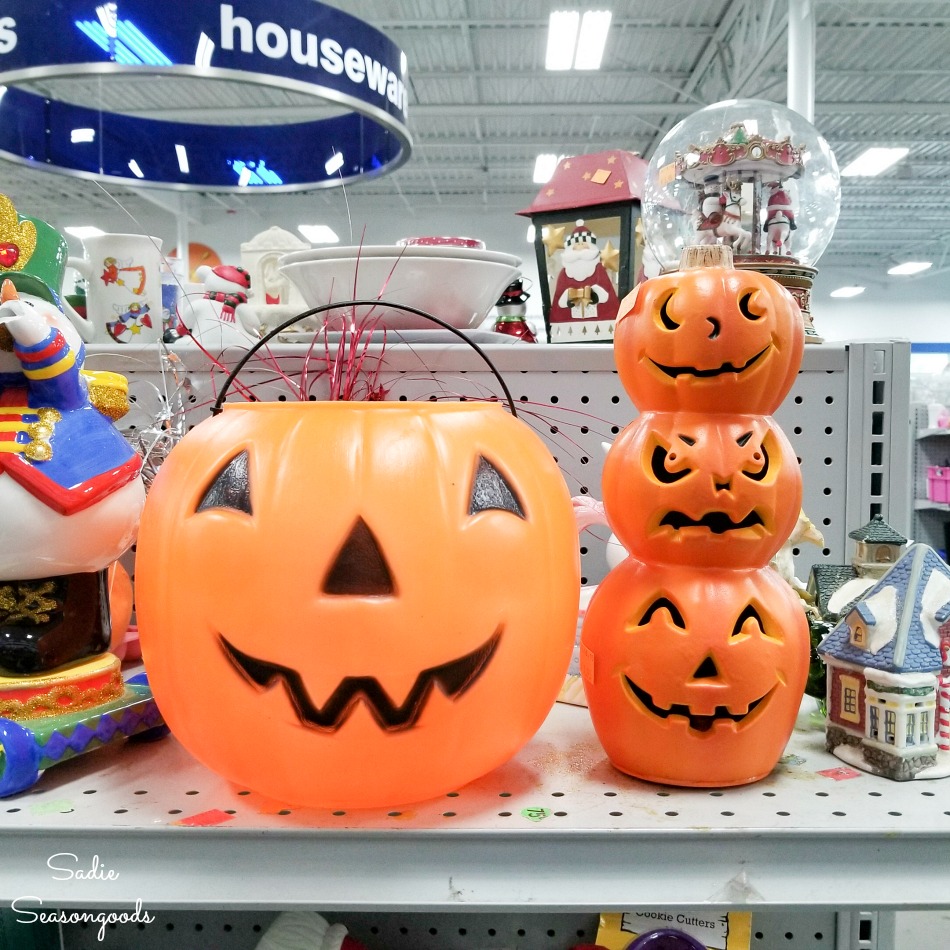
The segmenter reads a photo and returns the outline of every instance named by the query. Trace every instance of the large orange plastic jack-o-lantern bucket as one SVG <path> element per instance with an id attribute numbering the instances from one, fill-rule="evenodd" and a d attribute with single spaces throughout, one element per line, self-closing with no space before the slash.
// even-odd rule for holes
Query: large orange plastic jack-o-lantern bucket
<path id="1" fill-rule="evenodd" d="M 236 783 L 289 803 L 331 807 L 385 806 L 430 798 L 463 785 L 507 761 L 535 732 L 551 708 L 568 667 L 574 641 L 580 581 L 576 530 L 567 485 L 543 440 L 500 405 L 480 402 L 289 402 L 232 404 L 188 433 L 165 460 L 150 490 L 138 535 L 136 576 L 138 618 L 144 661 L 157 702 L 174 735 L 199 761 Z M 519 564 L 516 587 L 498 574 L 501 559 Z"/>

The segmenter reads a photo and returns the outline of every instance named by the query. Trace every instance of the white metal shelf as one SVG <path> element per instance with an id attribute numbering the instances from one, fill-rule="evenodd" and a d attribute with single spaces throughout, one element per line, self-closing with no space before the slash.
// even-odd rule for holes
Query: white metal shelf
<path id="1" fill-rule="evenodd" d="M 759 910 L 804 906 L 834 908 L 918 908 L 950 906 L 950 801 L 941 783 L 899 783 L 846 769 L 825 750 L 822 730 L 797 731 L 774 774 L 751 786 L 720 790 L 666 788 L 627 777 L 609 765 L 596 739 L 586 708 L 557 704 L 541 730 L 511 762 L 489 775 L 437 800 L 401 807 L 360 811 L 293 808 L 238 788 L 199 765 L 174 739 L 102 750 L 50 770 L 31 793 L 0 803 L 0 840 L 6 860 L 0 863 L 0 903 L 31 893 L 50 906 L 130 905 L 142 898 L 153 908 L 208 907 L 246 909 L 305 907 L 343 912 L 386 909 L 455 911 L 465 910 L 604 911 L 659 905 L 748 907 Z M 94 855 L 116 880 L 76 880 L 47 866 L 51 854 L 76 854 L 57 863 L 88 870 Z"/>

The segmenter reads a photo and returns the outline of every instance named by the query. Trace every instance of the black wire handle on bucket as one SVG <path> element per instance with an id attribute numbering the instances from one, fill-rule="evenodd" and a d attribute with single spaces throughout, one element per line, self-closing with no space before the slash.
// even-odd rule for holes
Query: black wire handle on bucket
<path id="1" fill-rule="evenodd" d="M 377 299 L 359 299 L 323 305 L 300 313 L 286 320 L 276 327 L 269 331 L 248 350 L 229 373 L 211 410 L 213 416 L 221 412 L 228 391 L 238 374 L 259 349 L 279 334 L 295 323 L 305 318 L 341 308 L 363 306 L 380 307 L 381 301 Z M 485 362 L 503 390 L 512 416 L 517 417 L 515 402 L 504 379 L 485 351 L 459 329 L 439 318 L 423 310 L 407 305 L 386 302 L 386 307 L 403 311 L 422 317 L 453 333 L 471 347 Z"/>

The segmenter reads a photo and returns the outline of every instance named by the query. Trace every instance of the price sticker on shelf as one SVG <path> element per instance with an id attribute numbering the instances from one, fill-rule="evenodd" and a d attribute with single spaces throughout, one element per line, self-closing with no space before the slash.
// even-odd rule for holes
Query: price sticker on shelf
<path id="1" fill-rule="evenodd" d="M 552 813 L 550 809 L 538 806 L 536 807 L 527 807 L 521 810 L 521 816 L 533 822 L 539 822 L 550 816 Z"/>

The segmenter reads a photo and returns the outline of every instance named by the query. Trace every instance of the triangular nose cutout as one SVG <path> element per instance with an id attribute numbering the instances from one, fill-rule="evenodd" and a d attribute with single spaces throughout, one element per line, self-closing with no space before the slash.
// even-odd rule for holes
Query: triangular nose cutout
<path id="1" fill-rule="evenodd" d="M 713 678 L 719 675 L 718 669 L 711 655 L 708 655 L 702 662 L 693 674 L 693 679 L 708 678 Z"/>
<path id="2" fill-rule="evenodd" d="M 394 586 L 391 574 L 375 537 L 364 520 L 359 517 L 329 571 L 323 586 L 324 593 L 335 595 L 387 596 L 394 594 Z"/>

